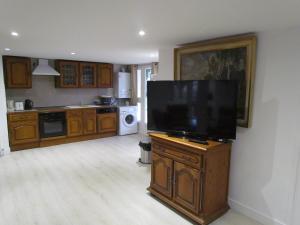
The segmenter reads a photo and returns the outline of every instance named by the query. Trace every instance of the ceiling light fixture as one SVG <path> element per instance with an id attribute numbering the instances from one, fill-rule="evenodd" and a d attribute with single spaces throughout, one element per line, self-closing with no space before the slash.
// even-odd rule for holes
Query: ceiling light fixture
<path id="1" fill-rule="evenodd" d="M 74 52 L 69 53 L 72 55 L 73 55 L 77 54 Z"/>
<path id="2" fill-rule="evenodd" d="M 11 35 L 16 37 L 20 35 L 16 32 L 14 31 L 10 33 L 12 34 Z"/>
<path id="3" fill-rule="evenodd" d="M 139 33 L 140 36 L 143 36 L 147 33 L 143 30 L 140 30 Z"/>
<path id="4" fill-rule="evenodd" d="M 4 48 L 5 51 L 10 51 L 12 49 L 8 48 Z"/>

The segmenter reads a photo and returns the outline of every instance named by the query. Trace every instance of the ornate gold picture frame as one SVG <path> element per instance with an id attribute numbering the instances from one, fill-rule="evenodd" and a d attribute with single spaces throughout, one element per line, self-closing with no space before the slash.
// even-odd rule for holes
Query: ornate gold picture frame
<path id="1" fill-rule="evenodd" d="M 207 80 L 211 79 L 216 80 L 238 80 L 238 93 L 237 116 L 237 125 L 243 127 L 249 127 L 251 123 L 252 105 L 252 101 L 254 81 L 256 61 L 256 36 L 253 34 L 246 34 L 198 42 L 196 43 L 186 44 L 174 49 L 174 80 Z"/>

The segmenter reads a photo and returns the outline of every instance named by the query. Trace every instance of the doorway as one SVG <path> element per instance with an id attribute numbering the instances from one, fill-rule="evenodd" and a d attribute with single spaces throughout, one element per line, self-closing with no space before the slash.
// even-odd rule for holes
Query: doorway
<path id="1" fill-rule="evenodd" d="M 138 67 L 137 74 L 137 100 L 138 114 L 137 118 L 139 123 L 139 133 L 142 134 L 146 134 L 147 132 L 147 81 L 151 81 L 152 69 L 151 64 L 147 65 L 142 65 Z"/>

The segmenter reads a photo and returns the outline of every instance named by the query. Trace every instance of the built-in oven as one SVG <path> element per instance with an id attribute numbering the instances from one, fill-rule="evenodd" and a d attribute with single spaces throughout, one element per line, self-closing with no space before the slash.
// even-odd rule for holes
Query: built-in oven
<path id="1" fill-rule="evenodd" d="M 44 113 L 39 113 L 39 123 L 40 137 L 43 138 L 55 137 L 64 136 L 66 135 L 66 112 L 42 112 Z"/>

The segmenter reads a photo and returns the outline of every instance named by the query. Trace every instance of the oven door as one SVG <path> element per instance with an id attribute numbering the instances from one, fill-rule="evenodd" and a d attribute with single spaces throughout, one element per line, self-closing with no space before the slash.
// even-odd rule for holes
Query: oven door
<path id="1" fill-rule="evenodd" d="M 61 136 L 65 136 L 66 134 L 66 120 L 64 111 L 63 113 L 59 112 L 61 113 L 41 113 L 39 116 L 39 120 L 40 136 L 41 138 L 45 138 Z"/>

